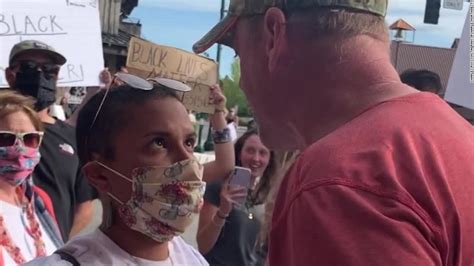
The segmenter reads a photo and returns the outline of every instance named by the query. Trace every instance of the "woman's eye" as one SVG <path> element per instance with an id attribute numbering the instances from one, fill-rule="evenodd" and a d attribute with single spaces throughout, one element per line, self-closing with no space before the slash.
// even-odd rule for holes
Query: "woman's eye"
<path id="1" fill-rule="evenodd" d="M 252 154 L 252 155 L 256 153 L 256 150 L 253 148 L 247 148 L 246 151 L 248 154 Z"/>
<path id="2" fill-rule="evenodd" d="M 158 139 L 154 139 L 153 142 L 154 145 L 159 148 L 165 148 L 165 144 L 164 139 L 160 138 L 156 138 Z"/>
<path id="3" fill-rule="evenodd" d="M 186 140 L 185 144 L 186 146 L 194 148 L 194 146 L 196 142 L 197 141 L 193 138 Z"/>

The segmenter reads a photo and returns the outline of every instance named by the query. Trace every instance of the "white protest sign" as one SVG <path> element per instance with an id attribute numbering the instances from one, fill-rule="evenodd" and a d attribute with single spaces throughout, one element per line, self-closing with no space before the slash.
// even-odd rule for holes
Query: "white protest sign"
<path id="1" fill-rule="evenodd" d="M 463 8 L 463 6 L 464 0 L 444 0 L 443 3 L 443 7 L 447 9 L 462 10 Z"/>
<path id="2" fill-rule="evenodd" d="M 470 44 L 471 46 L 469 15 L 467 16 L 460 41 L 456 53 L 448 83 L 445 98 L 449 102 L 454 103 L 474 110 L 474 84 L 470 82 Z"/>
<path id="3" fill-rule="evenodd" d="M 0 0 L 0 87 L 8 87 L 5 77 L 5 70 L 8 65 L 10 50 L 15 44 L 23 40 L 36 40 L 41 41 L 53 47 L 58 52 L 65 56 L 67 60 L 66 64 L 61 67 L 58 83 L 59 86 L 99 86 L 99 73 L 104 67 L 98 4 L 98 0 Z"/>

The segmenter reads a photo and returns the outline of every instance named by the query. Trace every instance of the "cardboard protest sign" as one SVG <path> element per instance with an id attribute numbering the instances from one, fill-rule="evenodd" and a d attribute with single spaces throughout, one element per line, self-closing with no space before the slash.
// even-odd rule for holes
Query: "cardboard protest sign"
<path id="1" fill-rule="evenodd" d="M 98 5 L 98 0 L 0 0 L 0 87 L 8 87 L 4 74 L 8 65 L 10 50 L 15 44 L 23 40 L 37 40 L 46 43 L 65 56 L 67 60 L 66 64 L 61 67 L 58 84 L 62 86 L 99 86 L 99 74 L 104 66 Z"/>
<path id="2" fill-rule="evenodd" d="M 456 53 L 448 83 L 445 98 L 449 102 L 457 104 L 467 108 L 474 109 L 474 84 L 470 82 L 471 76 L 474 72 L 470 73 L 470 69 L 474 70 L 474 67 L 470 68 L 470 64 L 474 66 L 474 56 L 470 54 L 470 47 L 474 53 L 474 40 L 471 41 L 471 36 L 470 32 L 469 13 L 465 22 L 465 23 L 460 41 Z"/>
<path id="3" fill-rule="evenodd" d="M 192 87 L 192 91 L 184 93 L 183 98 L 183 102 L 188 109 L 199 112 L 214 113 L 214 106 L 209 105 L 209 86 L 216 84 L 218 79 L 217 74 L 217 64 L 213 61 L 207 58 L 190 53 L 180 49 L 159 45 L 153 43 L 136 37 L 132 37 L 129 46 L 127 61 L 127 68 L 129 72 L 137 75 L 143 78 L 149 78 L 162 77 L 176 80 L 184 82 Z"/>

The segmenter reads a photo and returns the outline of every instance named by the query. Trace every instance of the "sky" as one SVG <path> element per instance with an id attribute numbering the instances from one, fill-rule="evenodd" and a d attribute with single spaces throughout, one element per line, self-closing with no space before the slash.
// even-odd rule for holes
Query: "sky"
<path id="1" fill-rule="evenodd" d="M 142 27 L 142 37 L 158 44 L 180 48 L 192 52 L 192 45 L 219 21 L 221 0 L 140 0 L 138 4 L 129 17 L 140 20 Z M 438 25 L 423 24 L 423 20 L 426 0 L 389 0 L 389 5 L 386 20 L 389 25 L 401 17 L 415 28 L 414 44 L 442 47 L 450 47 L 454 39 L 460 37 L 464 23 L 469 7 L 469 3 L 465 3 L 462 11 L 441 8 L 439 21 Z M 230 67 L 235 55 L 232 49 L 226 47 L 222 49 L 221 66 L 221 77 L 230 73 Z M 210 57 L 215 59 L 217 50 L 215 44 L 208 52 Z M 412 41 L 412 35 L 408 34 L 407 39 Z M 229 0 L 225 0 L 227 5 Z"/>

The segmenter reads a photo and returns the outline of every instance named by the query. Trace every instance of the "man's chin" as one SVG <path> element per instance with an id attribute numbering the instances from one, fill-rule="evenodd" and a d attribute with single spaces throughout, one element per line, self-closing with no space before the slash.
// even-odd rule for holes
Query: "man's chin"
<path id="1" fill-rule="evenodd" d="M 282 135 L 282 130 L 277 128 L 278 129 L 273 129 L 259 128 L 259 133 L 262 143 L 269 149 L 275 151 L 284 151 L 295 150 L 299 149 L 296 141 L 294 137 L 284 133 Z"/>

